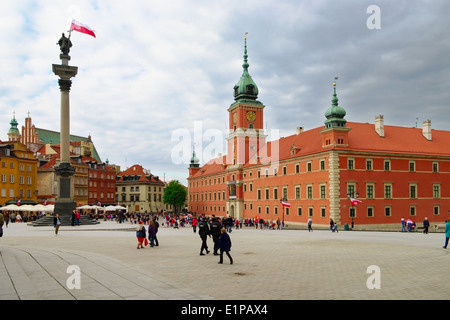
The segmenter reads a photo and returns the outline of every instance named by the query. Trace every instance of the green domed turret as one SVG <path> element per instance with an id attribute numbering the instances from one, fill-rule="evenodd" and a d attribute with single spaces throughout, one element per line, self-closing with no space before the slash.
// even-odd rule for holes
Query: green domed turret
<path id="1" fill-rule="evenodd" d="M 332 100 L 332 104 L 331 107 L 326 110 L 325 115 L 326 119 L 325 124 L 326 128 L 337 127 L 345 127 L 346 123 L 345 117 L 346 113 L 345 109 L 344 109 L 338 105 L 338 100 L 336 92 L 336 83 L 333 83 L 334 88 L 334 92 Z"/>
<path id="2" fill-rule="evenodd" d="M 11 126 L 9 130 L 8 135 L 19 135 L 20 133 L 17 127 L 18 125 L 18 123 L 15 118 L 15 113 L 13 113 L 13 118 L 10 123 Z"/>
<path id="3" fill-rule="evenodd" d="M 239 81 L 234 87 L 234 98 L 236 101 L 245 99 L 250 100 L 256 100 L 258 96 L 258 88 L 257 86 L 248 72 L 249 65 L 247 59 L 248 58 L 247 51 L 247 47 L 246 43 L 247 37 L 244 38 L 245 41 L 244 62 L 242 66 L 244 70 L 242 75 Z"/>
<path id="4" fill-rule="evenodd" d="M 190 162 L 190 168 L 198 168 L 199 166 L 199 160 L 196 156 L 196 153 L 194 147 L 193 150 L 192 156 Z"/>

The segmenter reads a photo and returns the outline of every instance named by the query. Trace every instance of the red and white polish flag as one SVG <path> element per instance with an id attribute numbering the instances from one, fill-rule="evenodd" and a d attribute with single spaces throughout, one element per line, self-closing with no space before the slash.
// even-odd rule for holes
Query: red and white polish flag
<path id="1" fill-rule="evenodd" d="M 282 204 L 283 207 L 290 207 L 290 203 L 286 202 L 283 201 Z"/>
<path id="2" fill-rule="evenodd" d="M 90 27 L 75 20 L 72 20 L 72 24 L 71 25 L 70 30 L 72 30 L 87 34 L 92 36 L 95 38 L 96 36 L 94 32 Z"/>
<path id="3" fill-rule="evenodd" d="M 356 199 L 352 198 L 350 199 L 352 206 L 356 206 L 358 204 L 362 202 L 363 201 Z"/>

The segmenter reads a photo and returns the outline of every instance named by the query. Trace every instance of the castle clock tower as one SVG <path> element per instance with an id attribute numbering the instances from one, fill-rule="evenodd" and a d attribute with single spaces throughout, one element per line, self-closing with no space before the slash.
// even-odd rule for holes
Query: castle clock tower
<path id="1" fill-rule="evenodd" d="M 229 134 L 227 138 L 227 185 L 228 189 L 227 200 L 227 214 L 237 218 L 243 218 L 243 189 L 242 185 L 243 171 L 243 165 L 249 162 L 255 164 L 258 160 L 258 150 L 266 143 L 266 136 L 263 129 L 263 110 L 265 106 L 257 100 L 258 94 L 258 88 L 248 71 L 247 37 L 244 38 L 244 54 L 243 73 L 239 81 L 234 87 L 234 101 L 228 109 L 229 115 Z"/>

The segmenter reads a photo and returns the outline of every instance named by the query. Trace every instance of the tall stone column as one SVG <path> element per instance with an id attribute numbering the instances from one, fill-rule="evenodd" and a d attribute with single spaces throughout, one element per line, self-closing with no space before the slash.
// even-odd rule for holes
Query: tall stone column
<path id="1" fill-rule="evenodd" d="M 60 120 L 60 164 L 54 169 L 57 176 L 57 182 L 58 190 L 57 199 L 55 203 L 54 213 L 58 213 L 62 218 L 71 216 L 73 210 L 75 209 L 76 205 L 73 199 L 73 192 L 72 188 L 73 184 L 73 176 L 75 172 L 75 168 L 71 166 L 70 161 L 70 101 L 69 94 L 72 82 L 71 78 L 77 75 L 78 67 L 68 65 L 70 58 L 68 52 L 60 55 L 62 63 L 58 65 L 53 63 L 52 68 L 53 72 L 59 77 L 58 81 L 61 93 Z"/>

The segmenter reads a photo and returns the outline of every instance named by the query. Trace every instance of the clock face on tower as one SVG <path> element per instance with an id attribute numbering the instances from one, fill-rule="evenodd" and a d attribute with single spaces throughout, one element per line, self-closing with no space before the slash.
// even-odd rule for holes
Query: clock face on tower
<path id="1" fill-rule="evenodd" d="M 256 116 L 255 112 L 251 111 L 248 111 L 246 115 L 247 116 L 247 120 L 250 121 L 254 121 L 256 118 Z"/>

